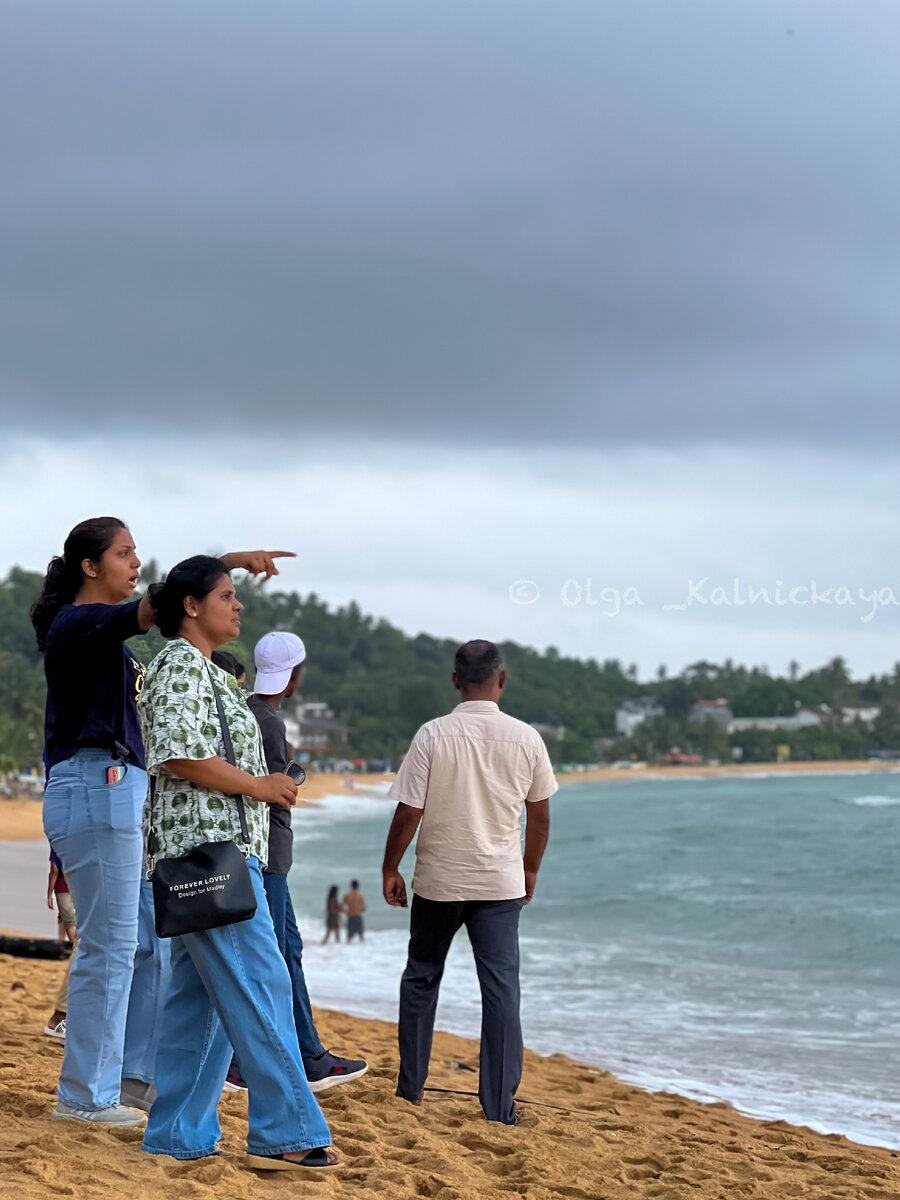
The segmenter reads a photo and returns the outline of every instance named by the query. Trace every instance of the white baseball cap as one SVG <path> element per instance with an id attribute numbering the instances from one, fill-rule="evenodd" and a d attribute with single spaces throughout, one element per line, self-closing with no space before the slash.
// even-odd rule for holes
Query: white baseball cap
<path id="1" fill-rule="evenodd" d="M 257 642 L 254 652 L 254 659 L 257 672 L 253 690 L 259 694 L 274 696 L 284 691 L 288 684 L 293 669 L 305 660 L 306 654 L 304 643 L 298 636 L 290 632 L 277 631 L 266 634 Z"/>

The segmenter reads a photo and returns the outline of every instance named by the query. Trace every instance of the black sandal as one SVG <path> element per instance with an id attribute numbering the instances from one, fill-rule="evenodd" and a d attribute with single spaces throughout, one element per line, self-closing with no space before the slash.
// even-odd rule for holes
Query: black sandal
<path id="1" fill-rule="evenodd" d="M 338 1164 L 329 1163 L 327 1148 L 320 1147 L 311 1150 L 301 1161 L 285 1159 L 284 1154 L 270 1155 L 261 1155 L 247 1154 L 247 1165 L 257 1170 L 290 1170 L 296 1168 L 324 1168 Z"/>

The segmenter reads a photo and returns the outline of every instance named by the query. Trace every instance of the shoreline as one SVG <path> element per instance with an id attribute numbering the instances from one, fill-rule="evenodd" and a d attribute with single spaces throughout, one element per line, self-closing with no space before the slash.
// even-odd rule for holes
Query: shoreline
<path id="1" fill-rule="evenodd" d="M 558 773 L 557 778 L 560 783 L 595 782 L 625 782 L 646 779 L 675 779 L 761 777 L 780 774 L 791 775 L 845 775 L 875 773 L 900 774 L 900 761 L 893 762 L 862 760 L 820 760 L 805 762 L 794 761 L 777 763 L 751 763 L 687 766 L 650 765 L 628 768 L 603 767 L 591 770 Z"/>
<path id="2" fill-rule="evenodd" d="M 371 1069 L 360 1081 L 327 1091 L 320 1098 L 342 1165 L 308 1179 L 323 1200 L 351 1193 L 360 1200 L 419 1200 L 489 1200 L 500 1190 L 538 1200 L 668 1200 L 800 1196 L 816 1199 L 900 1196 L 900 1153 L 785 1123 L 754 1119 L 721 1102 L 705 1103 L 664 1092 L 650 1092 L 561 1054 L 541 1056 L 527 1049 L 518 1099 L 521 1125 L 509 1127 L 484 1122 L 477 1100 L 477 1041 L 436 1031 L 427 1092 L 420 1108 L 395 1098 L 396 1024 L 316 1008 L 316 1020 L 325 1041 L 338 1052 L 366 1056 Z M 224 1193 L 259 1200 L 284 1198 L 284 1179 L 244 1168 L 247 1094 L 228 1094 L 219 1105 L 226 1157 L 181 1163 L 141 1152 L 139 1131 L 97 1129 L 49 1119 L 61 1057 L 61 1046 L 40 1034 L 61 965 L 0 957 L 0 1189 L 25 1200 L 41 1200 L 65 1190 L 88 1200 L 145 1200 L 165 1194 L 211 1200 Z"/>
<path id="3" fill-rule="evenodd" d="M 804 776 L 813 775 L 900 774 L 900 762 L 857 760 L 831 760 L 827 761 L 737 764 L 722 764 L 714 766 L 646 766 L 642 768 L 624 768 L 604 767 L 591 770 L 557 773 L 559 784 L 599 782 L 625 783 L 643 780 L 760 778 L 780 774 Z M 344 776 L 316 772 L 308 776 L 302 787 L 296 809 L 314 806 L 325 797 L 351 797 L 355 795 L 372 795 L 376 789 L 393 780 L 393 774 L 370 773 L 351 776 L 354 785 L 349 788 L 343 783 Z M 31 841 L 44 839 L 41 799 L 20 796 L 9 799 L 0 797 L 0 842 Z"/>

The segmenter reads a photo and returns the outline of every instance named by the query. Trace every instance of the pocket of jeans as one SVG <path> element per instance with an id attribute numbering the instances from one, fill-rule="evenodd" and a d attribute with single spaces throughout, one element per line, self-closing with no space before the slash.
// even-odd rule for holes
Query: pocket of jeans
<path id="1" fill-rule="evenodd" d="M 73 800 L 73 788 L 70 784 L 55 782 L 51 779 L 45 790 L 43 801 L 43 825 L 46 836 L 51 845 L 68 835 L 70 831 Z"/>
<path id="2" fill-rule="evenodd" d="M 130 770 L 119 783 L 113 784 L 92 785 L 88 787 L 88 806 L 93 822 L 115 829 L 137 828 L 141 826 L 144 794 L 132 778 Z"/>

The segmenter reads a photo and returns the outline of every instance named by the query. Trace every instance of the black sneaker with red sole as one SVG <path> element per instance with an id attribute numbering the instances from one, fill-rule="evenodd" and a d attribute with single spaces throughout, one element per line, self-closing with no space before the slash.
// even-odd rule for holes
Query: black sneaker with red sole
<path id="1" fill-rule="evenodd" d="M 304 1065 L 310 1089 L 314 1094 L 319 1093 L 341 1084 L 354 1081 L 364 1075 L 368 1069 L 368 1064 L 363 1060 L 353 1060 L 336 1056 L 327 1051 L 315 1059 L 304 1060 Z"/>

